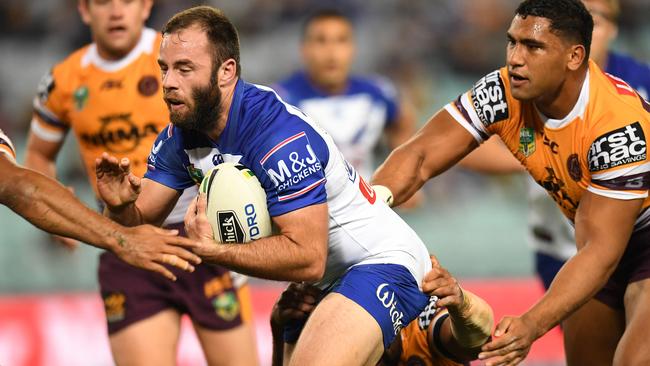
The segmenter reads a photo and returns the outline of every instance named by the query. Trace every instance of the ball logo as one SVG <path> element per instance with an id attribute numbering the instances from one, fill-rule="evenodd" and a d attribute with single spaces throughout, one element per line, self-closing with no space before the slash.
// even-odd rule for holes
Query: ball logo
<path id="1" fill-rule="evenodd" d="M 248 227 L 249 237 L 252 240 L 258 239 L 260 232 L 259 225 L 257 221 L 257 215 L 255 211 L 255 206 L 252 204 L 248 204 L 244 206 L 244 211 L 246 215 L 246 222 Z"/>
<path id="2" fill-rule="evenodd" d="M 325 180 L 322 172 L 323 167 L 310 144 L 305 132 L 301 132 L 286 139 L 272 148 L 259 162 L 276 188 L 278 195 L 280 201 L 296 197 L 307 192 Z M 298 191 L 289 194 L 282 194 L 293 189 Z"/>
<path id="3" fill-rule="evenodd" d="M 217 211 L 217 218 L 219 233 L 219 240 L 223 243 L 231 244 L 234 243 L 243 243 L 244 239 L 244 232 L 235 212 L 233 211 Z"/>
<path id="4" fill-rule="evenodd" d="M 394 292 L 387 288 L 389 286 L 387 283 L 383 283 L 377 287 L 376 294 L 377 298 L 381 303 L 389 312 L 389 316 L 393 325 L 394 334 L 397 335 L 403 327 L 403 321 L 404 313 L 397 310 L 397 300 Z"/>
<path id="5" fill-rule="evenodd" d="M 505 89 L 498 70 L 487 75 L 476 83 L 472 90 L 471 97 L 474 108 L 479 118 L 485 127 L 502 120 L 506 119 L 509 115 Z"/>
<path id="6" fill-rule="evenodd" d="M 645 160 L 647 155 L 646 150 L 647 150 L 644 132 L 639 121 L 624 127 L 614 130 L 602 135 L 594 140 L 590 147 L 588 154 L 589 168 L 591 172 L 595 172 L 623 165 Z"/>

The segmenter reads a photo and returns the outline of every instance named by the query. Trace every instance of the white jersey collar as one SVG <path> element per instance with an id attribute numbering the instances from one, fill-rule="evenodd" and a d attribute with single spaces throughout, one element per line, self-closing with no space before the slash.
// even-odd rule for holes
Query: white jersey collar
<path id="1" fill-rule="evenodd" d="M 115 72 L 125 67 L 139 57 L 142 53 L 151 54 L 154 48 L 154 41 L 157 34 L 155 30 L 148 28 L 143 28 L 143 30 L 139 40 L 135 47 L 124 57 L 118 60 L 106 60 L 99 55 L 96 44 L 92 43 L 83 57 L 81 61 L 82 67 L 86 67 L 91 63 L 100 69 L 107 72 Z"/>
<path id="2" fill-rule="evenodd" d="M 570 113 L 561 119 L 552 119 L 547 117 L 537 110 L 540 117 L 544 123 L 545 127 L 553 129 L 558 129 L 564 127 L 570 123 L 578 117 L 584 118 L 584 116 L 589 99 L 590 79 L 588 70 L 584 80 L 578 100 L 573 108 Z"/>

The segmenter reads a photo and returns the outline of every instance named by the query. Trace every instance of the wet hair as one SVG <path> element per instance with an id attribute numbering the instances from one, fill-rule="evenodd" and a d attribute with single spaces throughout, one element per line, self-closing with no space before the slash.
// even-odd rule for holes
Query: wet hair
<path id="1" fill-rule="evenodd" d="M 194 26 L 198 26 L 202 30 L 206 32 L 209 41 L 213 47 L 215 56 L 213 62 L 216 67 L 225 61 L 232 58 L 236 61 L 236 73 L 239 77 L 241 73 L 240 56 L 239 37 L 236 29 L 227 17 L 218 9 L 208 6 L 196 6 L 175 14 L 164 26 L 162 30 L 163 35 L 174 33 Z"/>
<path id="2" fill-rule="evenodd" d="M 523 18 L 530 16 L 541 17 L 549 19 L 551 31 L 561 37 L 584 46 L 586 54 L 585 63 L 588 59 L 591 45 L 593 28 L 594 25 L 592 16 L 580 0 L 524 0 L 518 7 L 515 14 Z"/>

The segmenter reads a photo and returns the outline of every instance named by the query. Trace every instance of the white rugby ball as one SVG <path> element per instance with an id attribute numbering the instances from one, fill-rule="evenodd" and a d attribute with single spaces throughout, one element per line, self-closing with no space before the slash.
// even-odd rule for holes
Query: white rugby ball
<path id="1" fill-rule="evenodd" d="M 208 171 L 201 183 L 200 191 L 207 195 L 207 213 L 208 219 L 213 229 L 213 234 L 216 241 L 226 244 L 237 243 L 245 243 L 271 235 L 272 230 L 271 221 L 266 202 L 266 194 L 259 181 L 251 170 L 242 165 L 225 162 L 220 164 Z"/>

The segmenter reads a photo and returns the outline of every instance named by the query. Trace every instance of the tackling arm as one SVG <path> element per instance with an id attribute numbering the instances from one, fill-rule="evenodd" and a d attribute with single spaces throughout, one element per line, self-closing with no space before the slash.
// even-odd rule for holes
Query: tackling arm
<path id="1" fill-rule="evenodd" d="M 478 146 L 478 144 L 472 135 L 453 119 L 451 115 L 445 110 L 440 110 L 408 141 L 393 151 L 376 172 L 372 181 L 373 185 L 379 185 L 387 187 L 393 195 L 394 205 L 399 205 L 410 197 L 429 179 L 445 171 Z"/>
<path id="2" fill-rule="evenodd" d="M 628 200 L 619 200 L 597 195 L 588 191 L 582 195 L 576 217 L 576 241 L 579 252 L 567 262 L 558 273 L 551 286 L 542 299 L 520 317 L 506 317 L 498 325 L 494 334 L 496 339 L 484 346 L 479 357 L 483 359 L 490 359 L 488 365 L 498 364 L 504 360 L 523 360 L 529 350 L 532 343 L 590 299 L 605 283 L 614 271 L 626 248 L 643 201 L 642 199 Z"/>

